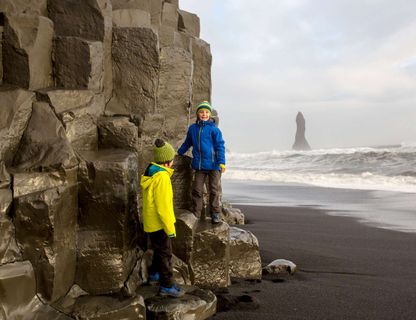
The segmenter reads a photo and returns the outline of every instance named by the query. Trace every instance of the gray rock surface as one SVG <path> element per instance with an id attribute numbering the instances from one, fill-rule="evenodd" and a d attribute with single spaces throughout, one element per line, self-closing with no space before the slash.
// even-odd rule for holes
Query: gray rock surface
<path id="1" fill-rule="evenodd" d="M 124 9 L 136 9 L 148 12 L 150 13 L 151 11 L 152 2 L 155 1 L 159 1 L 157 0 L 111 0 L 112 2 L 112 6 L 113 10 Z"/>
<path id="2" fill-rule="evenodd" d="M 112 76 L 112 63 L 111 54 L 112 32 L 112 6 L 110 0 L 75 0 L 71 1 L 63 0 L 48 1 L 49 16 L 55 23 L 55 32 L 56 36 L 71 37 L 76 37 L 92 42 L 97 41 L 102 43 L 103 57 L 103 66 L 104 70 L 103 81 L 105 101 L 109 100 L 112 94 L 113 81 Z M 86 63 L 86 61 L 80 61 L 78 56 L 78 61 L 73 61 L 73 63 Z"/>
<path id="3" fill-rule="evenodd" d="M 103 43 L 99 41 L 91 41 L 76 37 L 56 37 L 54 43 L 54 57 L 56 84 L 59 87 L 70 89 L 88 89 L 98 93 L 103 90 L 104 70 L 104 52 Z"/>
<path id="4" fill-rule="evenodd" d="M 27 89 L 34 90 L 51 86 L 53 84 L 52 77 L 52 41 L 54 30 L 53 22 L 46 17 L 33 15 L 22 14 L 18 15 L 8 15 L 5 23 L 3 47 L 3 61 L 9 61 L 14 63 L 4 63 L 4 82 L 19 86 Z"/>
<path id="5" fill-rule="evenodd" d="M 66 294 L 74 282 L 76 259 L 76 233 L 78 209 L 77 184 L 74 182 L 74 172 L 34 173 L 20 173 L 14 174 L 15 187 L 14 202 L 14 221 L 16 228 L 16 238 L 22 250 L 23 258 L 31 262 L 35 271 L 37 288 L 42 298 L 48 301 L 55 301 Z"/>
<path id="6" fill-rule="evenodd" d="M 150 12 L 137 9 L 118 9 L 113 11 L 112 18 L 114 28 L 115 27 L 147 27 L 147 28 L 151 27 L 151 17 Z"/>
<path id="7" fill-rule="evenodd" d="M 261 259 L 259 251 L 259 244 L 257 238 L 249 231 L 234 227 L 230 227 L 230 277 L 249 279 L 261 279 L 262 273 L 262 268 Z"/>
<path id="8" fill-rule="evenodd" d="M 203 101 L 211 101 L 211 73 L 212 57 L 209 44 L 202 40 L 195 37 L 192 41 L 192 56 L 194 63 L 194 67 L 192 81 L 192 106 L 191 115 L 193 116 L 196 110 L 196 106 Z"/>
<path id="9" fill-rule="evenodd" d="M 179 30 L 183 31 L 189 34 L 194 37 L 199 38 L 200 34 L 200 21 L 199 17 L 195 14 L 183 10 L 179 10 L 179 20 L 178 22 Z"/>
<path id="10" fill-rule="evenodd" d="M 140 144 L 139 138 L 138 127 L 134 123 L 130 122 L 129 117 L 102 117 L 98 120 L 99 142 L 101 148 L 113 148 L 129 150 L 139 154 Z"/>
<path id="11" fill-rule="evenodd" d="M 78 151 L 83 150 L 98 150 L 98 141 L 97 118 L 103 114 L 105 106 L 104 94 L 96 94 L 92 91 L 88 90 L 71 90 L 49 89 L 37 91 L 37 99 L 49 103 L 64 126 L 68 140 L 74 150 Z"/>
<path id="12" fill-rule="evenodd" d="M 135 239 L 138 215 L 137 194 L 139 190 L 137 170 L 137 157 L 134 153 L 123 150 L 109 149 L 96 152 L 82 152 L 79 173 L 79 212 L 78 253 L 76 283 L 91 294 L 104 294 L 118 292 L 123 286 L 135 264 Z"/>
<path id="13" fill-rule="evenodd" d="M 21 14 L 40 15 L 47 16 L 47 0 L 39 0 L 35 1 L 31 0 L 2 0 L 0 3 L 0 12 L 4 12 L 8 14 L 16 15 L 17 14 Z"/>
<path id="14" fill-rule="evenodd" d="M 191 163 L 192 159 L 187 156 L 181 156 L 177 155 L 174 160 L 174 174 L 171 178 L 174 196 L 174 207 L 180 209 L 187 209 L 192 207 L 192 200 L 191 195 L 193 174 L 192 173 Z"/>
<path id="15" fill-rule="evenodd" d="M 67 320 L 72 319 L 58 312 L 49 306 L 42 303 L 36 295 L 36 282 L 34 272 L 30 262 L 26 261 L 2 265 L 0 268 L 0 292 L 0 313 L 1 319 L 29 319 Z"/>
<path id="16" fill-rule="evenodd" d="M 114 28 L 113 33 L 113 43 L 112 52 L 114 63 L 113 62 L 114 87 L 113 96 L 106 108 L 106 114 L 111 115 L 138 115 L 142 120 L 146 113 L 153 113 L 156 108 L 156 98 L 159 73 L 159 52 L 158 39 L 156 33 L 150 28 Z"/>
<path id="17" fill-rule="evenodd" d="M 67 138 L 66 133 L 64 128 L 49 105 L 43 102 L 35 102 L 33 105 L 33 111 L 29 122 L 21 140 L 19 148 L 14 158 L 13 165 L 20 169 L 31 170 L 41 168 L 60 168 L 58 167 L 71 168 L 76 166 L 78 162 L 71 146 Z"/>
<path id="18" fill-rule="evenodd" d="M 163 127 L 164 135 L 169 141 L 175 145 L 179 144 L 183 139 L 189 123 L 188 117 L 189 111 L 189 106 L 192 89 L 192 79 L 193 63 L 191 54 L 182 49 L 173 47 L 165 47 L 161 49 L 160 60 L 160 71 L 158 95 L 158 99 L 159 111 L 164 115 L 165 119 Z"/>
<path id="19" fill-rule="evenodd" d="M 309 144 L 306 139 L 305 134 L 306 127 L 305 126 L 305 120 L 303 114 L 300 112 L 297 113 L 296 120 L 297 128 L 296 132 L 295 141 L 292 147 L 292 149 L 297 150 L 311 150 L 311 148 Z"/>
<path id="20" fill-rule="evenodd" d="M 1 104 L 0 113 L 0 160 L 4 161 L 6 166 L 10 166 L 17 150 L 25 129 L 29 121 L 32 111 L 32 103 L 34 96 L 34 94 L 28 91 L 16 88 L 1 87 L 0 90 L 0 106 Z"/>

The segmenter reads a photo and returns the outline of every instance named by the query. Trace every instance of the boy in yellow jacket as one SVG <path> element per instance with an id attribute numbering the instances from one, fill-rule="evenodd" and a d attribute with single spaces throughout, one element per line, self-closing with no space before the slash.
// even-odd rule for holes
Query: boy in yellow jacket
<path id="1" fill-rule="evenodd" d="M 181 297 L 185 292 L 172 282 L 173 271 L 172 266 L 172 247 L 171 238 L 176 237 L 175 223 L 176 221 L 173 208 L 173 195 L 172 186 L 170 178 L 173 173 L 173 162 L 176 152 L 170 144 L 160 139 L 155 140 L 154 157 L 154 162 L 150 163 L 141 178 L 141 182 L 143 205 L 143 210 L 142 215 L 144 230 L 148 234 L 154 250 L 154 254 L 152 263 L 150 270 L 149 280 L 154 282 L 159 281 L 160 285 L 159 293 L 166 296 Z"/>

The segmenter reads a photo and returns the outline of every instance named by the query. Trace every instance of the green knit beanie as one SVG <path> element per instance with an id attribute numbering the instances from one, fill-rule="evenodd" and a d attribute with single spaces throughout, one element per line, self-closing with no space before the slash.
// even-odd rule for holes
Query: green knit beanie
<path id="1" fill-rule="evenodd" d="M 155 141 L 154 156 L 154 162 L 159 163 L 165 163 L 169 162 L 173 160 L 176 154 L 176 152 L 172 146 L 171 144 L 160 139 L 156 139 Z"/>
<path id="2" fill-rule="evenodd" d="M 207 109 L 212 115 L 212 107 L 208 101 L 204 101 L 202 102 L 197 106 L 196 113 L 197 113 L 202 109 Z"/>

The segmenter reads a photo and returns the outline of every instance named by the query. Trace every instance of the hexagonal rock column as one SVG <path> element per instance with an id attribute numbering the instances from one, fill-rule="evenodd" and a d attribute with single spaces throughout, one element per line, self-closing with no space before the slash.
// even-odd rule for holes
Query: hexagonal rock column
<path id="1" fill-rule="evenodd" d="M 4 71 L 4 81 L 8 83 L 32 90 L 48 87 L 53 85 L 52 76 L 52 59 L 51 55 L 52 49 L 52 40 L 54 31 L 52 21 L 46 17 L 31 15 L 17 15 L 15 16 L 7 16 L 4 31 L 3 53 Z"/>
<path id="2" fill-rule="evenodd" d="M 158 109 L 165 117 L 164 127 L 163 129 L 168 140 L 175 145 L 182 141 L 186 134 L 189 121 L 189 107 L 192 91 L 192 81 L 193 63 L 191 54 L 180 48 L 169 47 L 161 48 L 160 63 L 161 67 L 160 72 L 160 76 L 158 92 Z"/>
<path id="3" fill-rule="evenodd" d="M 183 31 L 194 37 L 199 38 L 200 34 L 200 21 L 199 17 L 195 14 L 183 10 L 179 10 L 179 19 L 178 24 L 180 32 L 181 31 Z"/>
<path id="4" fill-rule="evenodd" d="M 113 27 L 145 27 L 149 28 L 151 25 L 151 19 L 150 12 L 145 11 L 137 9 L 120 9 L 116 10 L 113 10 Z"/>
<path id="5" fill-rule="evenodd" d="M 33 105 L 33 111 L 29 122 L 21 140 L 19 148 L 14 158 L 13 165 L 18 168 L 28 170 L 42 168 L 61 168 L 59 167 L 70 168 L 76 166 L 78 162 L 74 152 L 66 136 L 65 130 L 53 111 L 47 103 L 41 102 L 35 102 Z"/>
<path id="6" fill-rule="evenodd" d="M 144 296 L 147 310 L 147 320 L 160 319 L 170 319 L 174 320 L 184 319 L 201 320 L 206 319 L 214 315 L 216 311 L 217 300 L 215 295 L 210 291 L 188 286 L 182 286 L 186 293 L 184 296 L 179 299 L 162 297 L 156 295 L 157 293 L 157 287 L 151 286 L 153 287 L 142 287 L 137 291 Z"/>
<path id="7" fill-rule="evenodd" d="M 2 106 L 0 109 L 0 159 L 5 162 L 6 166 L 10 166 L 11 165 L 16 152 L 19 146 L 19 144 L 30 118 L 32 110 L 32 101 L 34 97 L 34 93 L 22 89 L 1 87 L 0 92 L 0 105 Z"/>
<path id="8" fill-rule="evenodd" d="M 157 34 L 150 28 L 114 28 L 113 33 L 113 44 L 112 48 L 114 75 L 114 87 L 113 96 L 106 108 L 106 114 L 111 115 L 138 115 L 142 120 L 146 113 L 154 113 L 156 106 L 156 99 L 159 75 L 159 50 Z"/>
<path id="9" fill-rule="evenodd" d="M 35 270 L 37 286 L 37 290 L 45 300 L 54 301 L 66 294 L 74 281 L 76 258 L 76 229 L 78 210 L 77 185 L 75 176 L 76 170 L 66 172 L 36 173 L 14 173 L 14 220 L 16 228 L 16 237 L 23 254 L 23 258 L 30 260 Z"/>
<path id="10" fill-rule="evenodd" d="M 89 89 L 97 93 L 101 92 L 103 88 L 104 54 L 103 47 L 103 43 L 98 41 L 91 41 L 75 37 L 56 37 L 54 43 L 54 56 L 55 68 L 56 86 L 68 89 Z"/>
<path id="11" fill-rule="evenodd" d="M 96 94 L 89 90 L 71 90 L 49 89 L 43 90 L 37 92 L 37 99 L 48 102 L 64 125 L 67 138 L 74 150 L 98 150 L 98 141 L 97 118 L 102 115 L 105 107 L 104 94 Z"/>
<path id="12" fill-rule="evenodd" d="M 0 289 L 0 311 L 1 319 L 37 319 L 60 320 L 68 320 L 70 318 L 56 311 L 47 305 L 43 304 L 36 295 L 36 284 L 34 272 L 32 266 L 29 261 L 23 261 L 0 266 Z"/>
<path id="13" fill-rule="evenodd" d="M 194 62 L 194 67 L 192 79 L 192 108 L 191 115 L 195 114 L 196 107 L 200 102 L 205 101 L 210 101 L 211 97 L 211 74 L 212 56 L 210 50 L 210 45 L 201 39 L 193 38 L 192 41 L 192 58 Z"/>
<path id="14" fill-rule="evenodd" d="M 176 223 L 177 235 L 173 242 L 173 250 L 176 255 L 189 265 L 190 269 L 192 283 L 198 286 L 211 288 L 226 287 L 229 285 L 229 262 L 230 258 L 229 245 L 229 228 L 228 224 L 222 222 L 213 226 L 209 219 L 203 221 L 196 218 L 191 212 L 184 210 L 177 210 L 175 213 L 177 221 Z"/>
<path id="15" fill-rule="evenodd" d="M 136 248 L 135 237 L 137 229 L 138 208 L 136 199 L 139 191 L 137 168 L 137 157 L 134 153 L 119 149 L 106 149 L 95 152 L 82 152 L 80 155 L 83 160 L 80 164 L 79 175 L 80 186 L 79 191 L 79 207 L 78 258 L 76 282 L 83 289 L 91 294 L 103 294 L 117 292 L 122 288 L 135 263 L 136 257 L 135 252 Z"/>
<path id="16" fill-rule="evenodd" d="M 191 163 L 192 159 L 187 156 L 177 156 L 174 160 L 174 174 L 171 178 L 173 190 L 174 198 L 174 207 L 180 209 L 191 209 L 192 205 L 191 191 L 193 174 L 192 175 Z"/>
<path id="17" fill-rule="evenodd" d="M 249 279 L 261 279 L 262 273 L 262 268 L 259 250 L 259 244 L 257 238 L 249 231 L 234 227 L 230 227 L 230 277 Z"/>
<path id="18" fill-rule="evenodd" d="M 108 101 L 112 94 L 112 85 L 113 87 L 112 72 L 111 45 L 112 39 L 112 6 L 110 0 L 73 0 L 71 1 L 63 0 L 48 1 L 48 9 L 50 18 L 55 22 L 55 30 L 56 36 L 71 37 L 76 37 L 94 42 L 95 41 L 102 42 L 103 58 L 103 69 L 104 67 L 103 82 L 105 100 Z M 78 59 L 73 62 L 79 63 Z M 76 55 L 76 59 L 80 58 Z"/>

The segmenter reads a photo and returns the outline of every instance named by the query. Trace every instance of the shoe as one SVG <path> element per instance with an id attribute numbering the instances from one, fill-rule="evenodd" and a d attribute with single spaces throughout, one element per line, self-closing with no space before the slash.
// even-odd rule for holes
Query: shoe
<path id="1" fill-rule="evenodd" d="M 166 287 L 160 286 L 159 293 L 162 296 L 168 296 L 176 298 L 181 297 L 185 294 L 184 290 L 178 287 L 175 284 L 170 287 Z"/>
<path id="2" fill-rule="evenodd" d="M 153 273 L 150 273 L 148 279 L 148 283 L 151 284 L 155 284 L 159 283 L 160 278 L 160 274 L 157 272 Z"/>
<path id="3" fill-rule="evenodd" d="M 221 219 L 220 221 L 219 214 L 215 213 L 214 213 L 212 214 L 211 215 L 211 222 L 212 224 L 216 224 L 220 223 Z"/>

